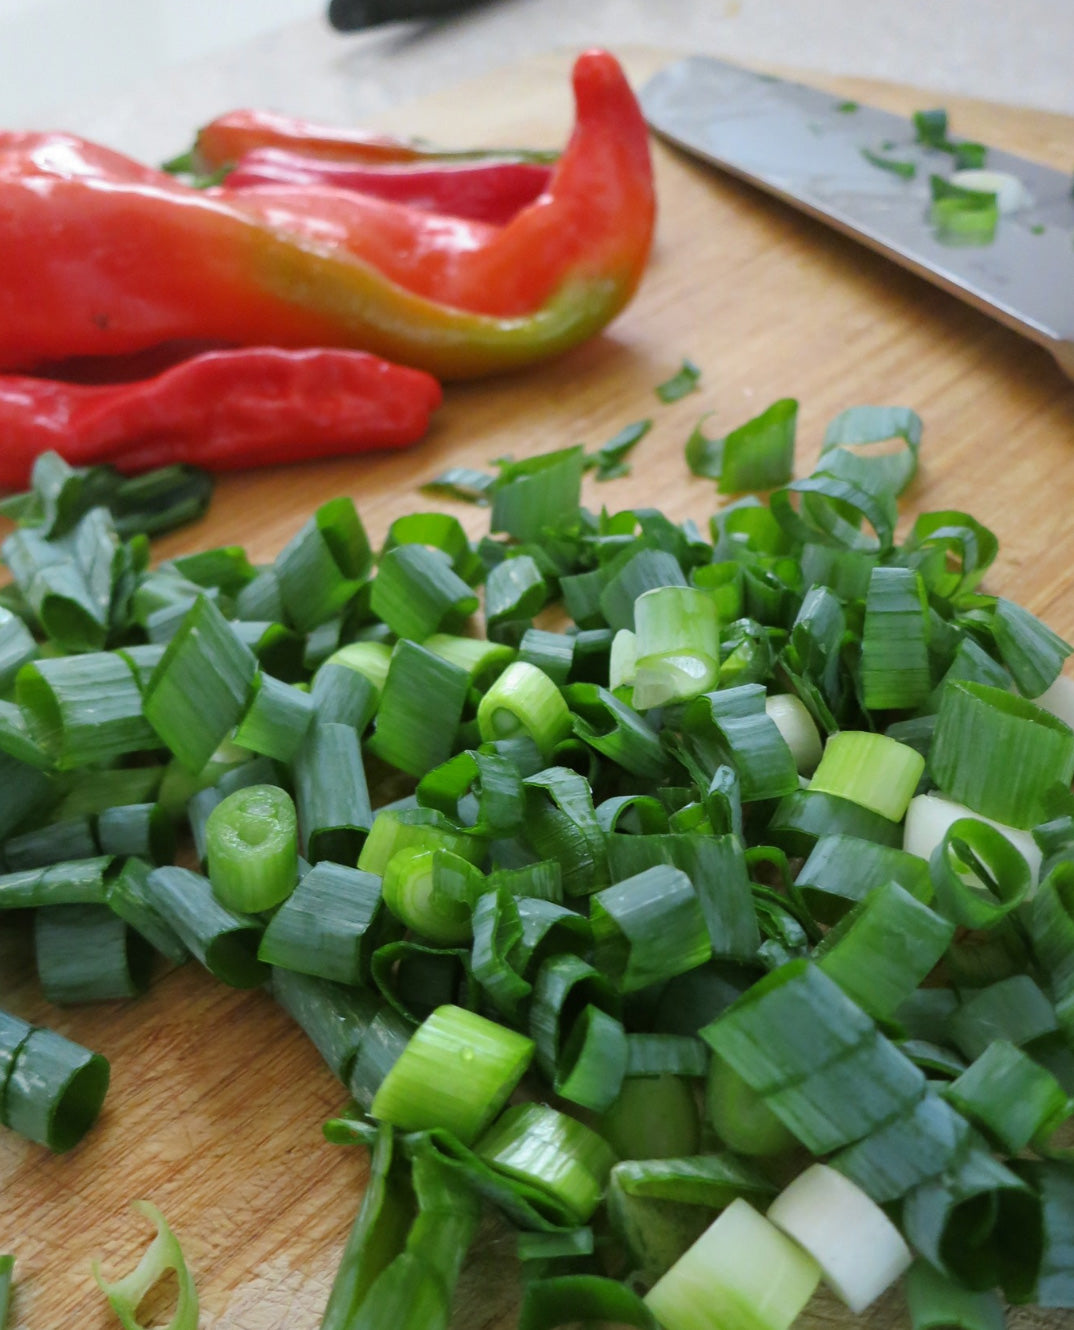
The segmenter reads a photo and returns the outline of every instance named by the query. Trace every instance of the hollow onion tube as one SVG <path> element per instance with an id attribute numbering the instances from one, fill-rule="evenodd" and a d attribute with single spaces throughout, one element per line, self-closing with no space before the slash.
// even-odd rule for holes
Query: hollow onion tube
<path id="1" fill-rule="evenodd" d="M 178 1284 L 175 1309 L 164 1330 L 197 1330 L 199 1305 L 196 1289 L 179 1243 L 159 1210 L 148 1201 L 141 1200 L 133 1202 L 133 1208 L 156 1225 L 156 1235 L 132 1272 L 120 1279 L 111 1282 L 104 1279 L 99 1261 L 92 1262 L 93 1277 L 126 1330 L 143 1330 L 137 1314 L 139 1306 L 152 1288 L 170 1272 L 174 1272 Z"/>
<path id="2" fill-rule="evenodd" d="M 1007 838 L 1027 863 L 1030 870 L 1031 882 L 1034 886 L 1039 879 L 1043 855 L 1031 832 L 986 818 L 964 805 L 947 798 L 934 791 L 914 796 L 908 805 L 904 824 L 903 847 L 908 852 L 928 861 L 953 823 L 963 818 L 975 818 L 992 826 Z"/>
<path id="3" fill-rule="evenodd" d="M 234 731 L 234 742 L 247 750 L 286 762 L 294 758 L 313 720 L 315 708 L 310 694 L 259 669 L 253 682 L 249 705 Z"/>
<path id="4" fill-rule="evenodd" d="M 823 792 L 861 805 L 894 822 L 901 821 L 924 769 L 924 759 L 914 750 L 883 735 L 858 731 L 842 731 L 830 737 L 809 786 L 810 792 Z"/>
<path id="5" fill-rule="evenodd" d="M 598 1205 L 614 1161 L 612 1150 L 601 1136 L 576 1119 L 545 1105 L 530 1103 L 509 1107 L 481 1137 L 474 1147 L 475 1153 L 493 1168 L 550 1193 L 582 1223 L 589 1219 Z"/>
<path id="6" fill-rule="evenodd" d="M 894 883 L 916 900 L 927 904 L 932 900 L 933 890 L 927 862 L 916 854 L 856 837 L 841 835 L 831 835 L 818 838 L 795 878 L 794 885 L 815 918 L 824 924 L 834 924 L 858 903 L 886 884 Z M 916 800 L 911 800 L 911 813 Z"/>
<path id="7" fill-rule="evenodd" d="M 1074 733 L 1063 721 L 1015 694 L 982 684 L 960 681 L 945 688 L 940 703 L 935 734 L 929 755 L 929 768 L 941 792 L 988 818 L 1024 829 L 1047 820 L 1046 794 L 1057 785 L 1069 786 L 1074 775 Z"/>
<path id="8" fill-rule="evenodd" d="M 961 1113 L 984 1130 L 989 1137 L 998 1140 L 1003 1149 L 1014 1155 L 1032 1143 L 1045 1148 L 1052 1133 L 1074 1110 L 1074 1106 L 1053 1074 L 1009 1041 L 996 1038 L 964 1072 L 943 1089 L 944 1095 Z"/>
<path id="9" fill-rule="evenodd" d="M 37 970 L 47 1001 L 63 1004 L 131 997 L 143 992 L 148 985 L 152 966 L 152 953 L 146 942 L 106 905 L 50 905 L 36 911 L 34 919 L 34 945 Z"/>
<path id="10" fill-rule="evenodd" d="M 283 606 L 291 622 L 301 631 L 309 631 L 335 617 L 351 601 L 368 577 L 373 557 L 367 535 L 351 498 L 342 496 L 321 505 L 278 555 L 273 566 Z"/>
<path id="11" fill-rule="evenodd" d="M 269 964 L 349 985 L 365 984 L 369 982 L 372 952 L 396 933 L 384 908 L 380 879 L 374 875 L 323 859 L 305 874 L 269 920 L 258 949 L 258 958 Z"/>
<path id="12" fill-rule="evenodd" d="M 1032 885 L 1030 869 L 1022 855 L 999 830 L 976 818 L 958 819 L 949 826 L 942 841 L 930 857 L 930 873 L 935 887 L 937 908 L 956 924 L 973 929 L 992 929 L 1002 922 L 1029 897 Z"/>
<path id="13" fill-rule="evenodd" d="M 810 775 L 814 771 L 822 756 L 822 744 L 815 721 L 800 698 L 788 693 L 769 696 L 765 698 L 765 709 L 770 719 L 774 722 L 793 756 L 799 774 Z"/>
<path id="14" fill-rule="evenodd" d="M 419 777 L 451 756 L 469 688 L 469 680 L 463 669 L 413 641 L 401 640 L 395 645 L 376 716 L 374 732 L 368 746 L 378 757 L 412 776 Z M 435 698 L 435 706 L 428 705 Z"/>
<path id="15" fill-rule="evenodd" d="M 662 1276 L 704 1232 L 718 1212 L 740 1196 L 763 1207 L 776 1189 L 758 1170 L 729 1154 L 710 1153 L 703 1155 L 619 1162 L 613 1169 L 608 1187 L 608 1220 L 617 1238 L 624 1244 L 639 1276 L 650 1285 Z"/>
<path id="16" fill-rule="evenodd" d="M 688 699 L 715 687 L 719 672 L 720 647 L 718 613 L 715 601 L 705 592 L 694 587 L 664 586 L 645 592 L 636 599 L 633 609 L 636 652 L 633 705 L 642 711 Z"/>
<path id="17" fill-rule="evenodd" d="M 293 890 L 298 873 L 297 820 L 293 801 L 284 789 L 272 785 L 252 785 L 230 794 L 211 811 L 206 826 L 206 843 L 209 877 L 216 898 L 228 909 L 250 914 L 266 911 L 281 903 Z"/>
<path id="18" fill-rule="evenodd" d="M 382 888 L 385 906 L 405 925 L 435 944 L 448 946 L 469 941 L 472 936 L 471 912 L 473 903 L 483 890 L 484 876 L 465 859 L 443 848 L 429 850 L 411 846 L 396 850 L 385 867 Z"/>
<path id="19" fill-rule="evenodd" d="M 484 842 L 453 824 L 445 815 L 433 808 L 412 808 L 408 809 L 380 809 L 376 815 L 358 859 L 358 868 L 364 871 L 383 876 L 389 862 L 396 853 L 405 848 L 425 850 L 445 849 L 474 863 L 484 853 Z"/>
<path id="20" fill-rule="evenodd" d="M 438 1009 L 417 1029 L 378 1089 L 370 1109 L 372 1116 L 411 1132 L 439 1126 L 453 1132 L 466 1144 L 476 1139 L 500 1111 L 531 1061 L 534 1046 L 530 1039 L 462 1008 L 446 1005 Z"/>
<path id="21" fill-rule="evenodd" d="M 143 714 L 141 693 L 129 664 L 117 653 L 101 652 L 36 661 L 23 667 L 16 678 L 16 698 L 36 742 L 49 754 L 62 771 L 93 763 L 102 764 L 127 754 L 155 748 L 160 742 Z"/>
<path id="22" fill-rule="evenodd" d="M 872 570 L 866 599 L 862 641 L 861 682 L 864 705 L 871 710 L 911 709 L 923 704 L 932 685 L 929 657 L 929 633 L 928 608 L 923 581 L 917 572 L 907 567 L 877 566 Z"/>
<path id="23" fill-rule="evenodd" d="M 841 1173 L 816 1163 L 792 1181 L 774 1200 L 766 1212 L 768 1220 L 800 1245 L 817 1262 L 825 1282 L 855 1314 L 862 1312 L 910 1266 L 913 1257 L 900 1233 L 880 1208 Z"/>
<path id="24" fill-rule="evenodd" d="M 154 869 L 146 880 L 146 887 L 153 906 L 166 918 L 190 952 L 213 974 L 223 982 L 238 988 L 257 988 L 268 976 L 268 967 L 257 959 L 256 952 L 262 929 L 260 923 L 249 916 L 228 910 L 217 901 L 209 879 L 189 870 L 172 866 Z"/>
<path id="25" fill-rule="evenodd" d="M 295 759 L 293 769 L 296 806 L 303 854 L 313 862 L 324 859 L 353 864 L 373 821 L 359 737 L 356 730 L 347 725 L 315 721 L 311 726 Z"/>
<path id="26" fill-rule="evenodd" d="M 821 1274 L 814 1260 L 745 1201 L 737 1198 L 649 1291 L 644 1300 L 665 1330 L 724 1330 L 731 1325 L 737 1330 L 788 1330 L 815 1291 Z"/>
<path id="27" fill-rule="evenodd" d="M 15 1018 L 6 1017 L 0 1028 L 0 1050 L 12 1050 L 0 1102 L 0 1122 L 33 1141 L 57 1153 L 65 1152 L 79 1143 L 96 1120 L 108 1089 L 110 1069 L 106 1059 L 50 1030 L 25 1026 Z"/>
<path id="28" fill-rule="evenodd" d="M 608 887 L 590 897 L 590 916 L 597 966 L 612 977 L 623 993 L 640 989 L 696 967 L 710 958 L 713 949 L 699 899 L 686 873 L 667 865 L 658 865 Z"/>
<path id="29" fill-rule="evenodd" d="M 636 1327 L 640 1330 L 658 1330 L 655 1320 L 643 1301 L 627 1286 L 612 1279 L 596 1275 L 576 1274 L 534 1280 L 526 1284 L 518 1322 L 518 1330 L 553 1330 L 557 1327 L 577 1324 L 581 1315 L 587 1322 Z"/>
<path id="30" fill-rule="evenodd" d="M 142 702 L 144 714 L 160 739 L 187 769 L 193 772 L 201 771 L 245 711 L 257 668 L 256 658 L 231 630 L 226 620 L 210 599 L 202 595 L 187 614 L 145 687 Z"/>
<path id="31" fill-rule="evenodd" d="M 572 733 L 571 713 L 557 686 L 537 667 L 517 660 L 506 668 L 483 696 L 478 706 L 477 721 L 482 740 L 490 741 L 524 735 L 530 737 L 544 756 L 549 755 L 557 744 Z"/>

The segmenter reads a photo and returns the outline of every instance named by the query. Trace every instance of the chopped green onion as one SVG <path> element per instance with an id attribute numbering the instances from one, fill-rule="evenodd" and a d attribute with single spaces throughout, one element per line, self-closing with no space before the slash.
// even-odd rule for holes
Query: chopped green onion
<path id="1" fill-rule="evenodd" d="M 209 876 L 215 896 L 227 909 L 252 914 L 272 909 L 286 899 L 293 889 L 297 878 L 297 822 L 294 803 L 285 790 L 273 785 L 252 785 L 231 793 L 211 811 L 206 826 L 206 845 Z"/>
<path id="2" fill-rule="evenodd" d="M 93 904 L 43 906 L 34 913 L 34 945 L 37 970 L 47 1001 L 63 1004 L 131 997 L 143 992 L 148 985 L 152 964 L 151 950 L 139 935 L 130 931 L 123 919 L 106 906 Z"/>
<path id="3" fill-rule="evenodd" d="M 399 637 L 421 642 L 435 632 L 460 628 L 465 621 L 478 607 L 478 597 L 452 568 L 451 562 L 443 552 L 419 544 L 403 544 L 387 550 L 381 559 L 372 588 L 371 608 Z"/>
<path id="4" fill-rule="evenodd" d="M 259 671 L 254 680 L 249 706 L 234 732 L 234 742 L 242 748 L 285 762 L 293 761 L 314 718 L 315 704 L 309 693 Z"/>
<path id="5" fill-rule="evenodd" d="M 1056 785 L 1069 786 L 1074 775 L 1074 734 L 1068 726 L 1022 697 L 982 684 L 957 681 L 944 689 L 928 766 L 941 792 L 988 818 L 1026 828 L 1047 820 L 1046 794 Z"/>
<path id="6" fill-rule="evenodd" d="M 792 479 L 798 402 L 786 397 L 775 402 L 763 412 L 718 440 L 706 438 L 698 424 L 686 445 L 686 461 L 693 474 L 716 479 L 718 492 L 727 494 L 758 490 L 770 490 Z"/>
<path id="7" fill-rule="evenodd" d="M 703 591 L 688 587 L 667 586 L 644 592 L 634 603 L 635 642 L 636 656 L 633 705 L 641 711 L 694 697 L 715 686 L 719 671 L 720 644 L 717 608 L 714 600 Z"/>
<path id="8" fill-rule="evenodd" d="M 913 161 L 892 158 L 867 148 L 861 148 L 861 154 L 870 164 L 897 175 L 904 179 L 912 179 L 916 176 L 917 168 Z"/>
<path id="9" fill-rule="evenodd" d="M 533 1054 L 533 1042 L 474 1013 L 450 1005 L 438 1008 L 416 1031 L 378 1089 L 370 1110 L 372 1116 L 410 1132 L 441 1126 L 457 1135 L 465 1144 L 474 1141 L 497 1115 L 526 1069 Z"/>
<path id="10" fill-rule="evenodd" d="M 322 505 L 277 557 L 274 567 L 282 603 L 291 622 L 302 631 L 311 630 L 335 617 L 352 600 L 368 577 L 372 561 L 372 555 L 366 532 L 350 498 L 339 497 Z"/>
<path id="11" fill-rule="evenodd" d="M 585 466 L 584 449 L 579 445 L 520 461 L 501 463 L 500 473 L 491 488 L 492 508 L 490 526 L 493 532 L 503 531 L 520 541 L 538 541 L 546 531 L 558 531 L 573 521 L 579 511 L 582 477 Z"/>
<path id="12" fill-rule="evenodd" d="M 107 1060 L 50 1030 L 25 1026 L 18 1043 L 11 1040 L 10 1031 L 1 1031 L 0 1053 L 10 1049 L 10 1060 L 4 1080 L 0 1121 L 21 1135 L 58 1153 L 68 1151 L 79 1143 L 96 1120 L 108 1088 L 110 1071 Z"/>
<path id="13" fill-rule="evenodd" d="M 146 686 L 143 701 L 144 715 L 161 739 L 187 769 L 195 773 L 202 769 L 245 711 L 257 668 L 253 654 L 240 642 L 211 600 L 202 596 L 186 616 Z"/>
<path id="14" fill-rule="evenodd" d="M 452 753 L 470 682 L 462 668 L 420 645 L 403 639 L 394 648 L 369 747 L 378 757 L 412 776 L 420 776 L 448 758 Z M 428 705 L 429 698 L 437 699 L 435 708 Z"/>
<path id="15" fill-rule="evenodd" d="M 254 919 L 227 909 L 216 900 L 209 880 L 189 870 L 169 866 L 155 869 L 149 876 L 146 884 L 152 904 L 168 921 L 187 948 L 215 977 L 236 988 L 255 988 L 268 978 L 268 969 L 256 956 L 262 926 Z"/>
<path id="16" fill-rule="evenodd" d="M 149 1201 L 134 1201 L 133 1207 L 156 1226 L 156 1235 L 133 1271 L 119 1280 L 108 1281 L 103 1278 L 99 1261 L 93 1261 L 92 1268 L 94 1278 L 126 1330 L 144 1330 L 138 1317 L 138 1309 L 150 1290 L 170 1272 L 174 1272 L 178 1287 L 175 1309 L 165 1330 L 197 1330 L 199 1307 L 197 1293 L 180 1245 L 159 1210 Z"/>
<path id="17" fill-rule="evenodd" d="M 809 786 L 810 792 L 821 792 L 856 803 L 894 822 L 902 820 L 925 766 L 925 761 L 915 750 L 879 734 L 845 731 L 830 737 Z"/>
<path id="18" fill-rule="evenodd" d="M 908 1312 L 913 1330 L 1005 1330 L 1006 1320 L 1002 1303 L 994 1291 L 976 1292 L 963 1288 L 933 1268 L 927 1261 L 918 1259 L 907 1273 L 904 1285 Z"/>
<path id="19" fill-rule="evenodd" d="M 698 1151 L 701 1133 L 696 1099 L 692 1086 L 684 1077 L 670 1074 L 636 1076 L 628 1063 L 628 1074 L 623 1080 L 619 1095 L 600 1120 L 599 1129 L 620 1159 L 650 1161 L 692 1155 Z"/>
<path id="20" fill-rule="evenodd" d="M 266 963 L 350 985 L 368 984 L 372 951 L 394 933 L 384 914 L 380 879 L 358 869 L 322 860 L 301 877 L 297 885 L 268 922 L 257 955 Z"/>
<path id="21" fill-rule="evenodd" d="M 482 892 L 483 875 L 465 859 L 444 848 L 430 849 L 410 846 L 398 849 L 388 861 L 383 873 L 383 899 L 388 909 L 406 926 L 437 945 L 449 946 L 470 941 L 472 935 L 471 914 L 472 904 Z"/>
<path id="22" fill-rule="evenodd" d="M 583 1224 L 598 1206 L 615 1157 L 608 1144 L 595 1132 L 577 1120 L 544 1105 L 528 1103 L 508 1108 L 475 1145 L 475 1153 L 495 1169 L 550 1193 Z"/>
<path id="23" fill-rule="evenodd" d="M 357 859 L 373 820 L 358 734 L 351 726 L 316 721 L 311 727 L 296 757 L 293 771 L 296 804 L 302 851 L 313 862 L 328 859 L 351 864 Z"/>
<path id="24" fill-rule="evenodd" d="M 900 1234 L 879 1206 L 839 1172 L 820 1164 L 814 1164 L 790 1183 L 769 1206 L 766 1218 L 807 1252 L 819 1265 L 824 1281 L 856 1315 L 861 1313 L 911 1266 L 912 1254 Z"/>
<path id="25" fill-rule="evenodd" d="M 627 425 L 593 453 L 586 457 L 586 469 L 597 469 L 595 478 L 599 483 L 630 474 L 630 468 L 625 459 L 641 439 L 649 432 L 653 423 L 651 419 L 643 419 Z"/>
<path id="26" fill-rule="evenodd" d="M 685 872 L 660 864 L 606 888 L 589 898 L 596 966 L 613 978 L 622 992 L 635 991 L 692 969 L 710 958 L 713 949 L 698 896 Z"/>
<path id="27" fill-rule="evenodd" d="M 700 368 L 688 359 L 684 359 L 680 368 L 675 374 L 658 385 L 654 391 L 661 402 L 668 404 L 678 401 L 697 389 L 701 374 Z"/>
<path id="28" fill-rule="evenodd" d="M 478 710 L 477 718 L 482 740 L 491 741 L 524 735 L 532 739 L 542 754 L 549 755 L 554 747 L 571 733 L 571 714 L 562 696 L 550 678 L 534 666 L 516 660 L 505 670 L 482 697 Z"/>
<path id="29" fill-rule="evenodd" d="M 745 1330 L 788 1330 L 817 1288 L 820 1272 L 813 1259 L 744 1200 L 736 1199 L 652 1288 L 644 1300 L 665 1330 L 724 1330 L 729 1325 Z"/>

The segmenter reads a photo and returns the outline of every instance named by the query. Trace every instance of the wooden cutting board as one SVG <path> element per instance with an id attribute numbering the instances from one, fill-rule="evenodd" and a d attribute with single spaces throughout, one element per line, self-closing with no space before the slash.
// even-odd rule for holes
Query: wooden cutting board
<path id="1" fill-rule="evenodd" d="M 703 412 L 722 433 L 785 395 L 799 398 L 799 472 L 811 468 L 826 421 L 848 405 L 905 403 L 926 420 L 921 473 L 905 503 L 906 515 L 929 508 L 967 508 L 998 533 L 1002 553 L 987 585 L 1027 604 L 1069 639 L 1074 633 L 1074 389 L 1045 353 L 919 280 L 772 200 L 657 145 L 660 221 L 653 260 L 636 300 L 606 334 L 555 363 L 493 382 L 453 387 L 427 441 L 403 455 L 272 470 L 224 479 L 208 519 L 159 543 L 159 557 L 222 543 L 243 543 L 255 560 L 270 560 L 318 503 L 338 494 L 353 494 L 375 541 L 396 515 L 433 505 L 416 488 L 451 462 L 482 466 L 503 453 L 521 456 L 580 441 L 599 445 L 629 421 L 652 416 L 655 427 L 636 451 L 632 477 L 586 490 L 592 506 L 655 505 L 704 525 L 716 502 L 712 485 L 690 477 L 681 455 L 685 439 Z M 228 991 L 194 965 L 160 975 L 144 999 L 69 1010 L 46 1005 L 32 973 L 25 923 L 6 921 L 0 932 L 0 1005 L 101 1051 L 112 1061 L 113 1084 L 100 1123 L 79 1149 L 61 1158 L 0 1132 L 0 1248 L 17 1256 L 14 1324 L 22 1330 L 90 1330 L 116 1324 L 89 1278 L 90 1259 L 99 1255 L 111 1277 L 130 1269 L 150 1234 L 128 1205 L 143 1196 L 160 1206 L 182 1240 L 201 1293 L 203 1330 L 313 1330 L 366 1177 L 365 1151 L 325 1145 L 319 1128 L 345 1098 L 307 1040 L 265 994 Z M 561 144 L 571 121 L 567 52 L 540 57 L 396 113 L 384 126 L 455 144 Z M 947 97 L 954 130 L 1069 169 L 1074 158 L 1074 120 Z M 504 1330 L 514 1322 L 513 1240 L 491 1225 L 465 1277 L 457 1323 L 468 1330 Z M 855 80 L 816 80 L 834 92 L 906 112 L 943 101 L 928 92 Z M 652 391 L 685 357 L 702 367 L 701 390 L 675 405 L 660 406 Z M 636 82 L 672 57 L 667 52 L 623 52 Z M 870 1316 L 874 1327 L 903 1323 L 899 1300 L 891 1298 Z M 809 1314 L 814 1323 L 853 1320 L 821 1298 Z M 459 516 L 475 536 L 485 529 L 485 512 L 459 506 Z M 1052 1312 L 1037 1323 L 1055 1327 L 1064 1317 Z"/>

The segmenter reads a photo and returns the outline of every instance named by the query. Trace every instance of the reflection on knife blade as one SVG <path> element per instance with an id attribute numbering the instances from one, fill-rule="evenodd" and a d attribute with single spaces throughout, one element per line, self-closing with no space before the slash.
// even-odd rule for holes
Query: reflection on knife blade
<path id="1" fill-rule="evenodd" d="M 959 143 L 930 138 L 912 121 L 796 83 L 749 71 L 709 57 L 692 57 L 660 70 L 639 95 L 650 126 L 670 141 L 836 227 L 1047 347 L 1074 378 L 1074 200 L 1068 175 L 998 149 L 987 150 L 987 170 L 1015 179 L 1024 192 L 1023 206 L 1008 211 L 998 208 L 994 189 L 958 185 Z M 966 193 L 989 200 L 975 205 Z"/>

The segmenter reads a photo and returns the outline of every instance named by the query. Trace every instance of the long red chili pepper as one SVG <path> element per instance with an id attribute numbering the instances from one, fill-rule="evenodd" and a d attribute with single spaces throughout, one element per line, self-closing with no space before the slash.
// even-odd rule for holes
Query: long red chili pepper
<path id="1" fill-rule="evenodd" d="M 219 471 L 405 446 L 421 438 L 442 395 L 438 382 L 425 373 L 355 351 L 248 349 L 205 352 L 152 378 L 135 382 L 91 386 L 25 376 L 0 376 L 0 486 L 17 489 L 28 485 L 33 459 L 50 448 L 74 466 L 107 462 L 131 473 L 177 462 Z"/>
<path id="2" fill-rule="evenodd" d="M 242 345 L 356 346 L 448 378 L 485 374 L 535 362 L 571 347 L 603 327 L 630 299 L 645 267 L 654 223 L 654 199 L 646 125 L 624 74 L 612 56 L 595 50 L 580 57 L 574 69 L 577 126 L 545 192 L 502 228 L 466 222 L 335 190 L 312 191 L 304 205 L 297 190 L 275 200 L 258 190 L 224 191 L 210 198 L 165 176 L 117 166 L 103 150 L 64 144 L 69 161 L 42 163 L 37 148 L 0 137 L 0 280 L 0 368 L 29 368 L 70 357 L 126 354 L 164 342 L 191 339 Z"/>
<path id="3" fill-rule="evenodd" d="M 436 213 L 498 225 L 506 224 L 524 207 L 534 202 L 550 183 L 551 167 L 536 162 L 492 160 L 466 163 L 365 166 L 313 157 L 280 148 L 259 148 L 246 153 L 226 178 L 227 190 L 241 190 L 254 186 L 327 186 L 366 195 Z"/>
<path id="4" fill-rule="evenodd" d="M 433 162 L 508 156 L 546 162 L 553 154 L 523 149 L 456 150 L 444 149 L 417 139 L 405 139 L 358 129 L 331 126 L 261 110 L 243 108 L 227 112 L 200 129 L 193 148 L 167 164 L 166 169 L 208 174 L 234 166 L 250 151 L 263 148 L 282 148 L 323 159 L 358 164 Z"/>

